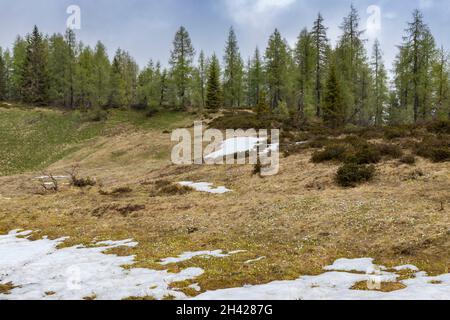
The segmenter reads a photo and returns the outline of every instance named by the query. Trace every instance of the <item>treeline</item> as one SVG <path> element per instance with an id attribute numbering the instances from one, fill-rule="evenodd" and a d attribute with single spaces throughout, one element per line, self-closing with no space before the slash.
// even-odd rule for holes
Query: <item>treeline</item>
<path id="1" fill-rule="evenodd" d="M 18 37 L 12 50 L 0 50 L 0 100 L 39 105 L 51 105 L 85 109 L 127 107 L 138 107 L 144 109 L 167 108 L 203 110 L 250 108 L 255 108 L 260 115 L 271 114 L 298 123 L 309 121 L 321 121 L 334 128 L 350 124 L 362 126 L 411 123 L 450 118 L 450 69 L 447 52 L 437 46 L 429 28 L 418 10 L 414 11 L 412 19 L 408 24 L 394 64 L 393 79 L 390 80 L 383 61 L 383 55 L 380 43 L 375 41 L 371 55 L 366 52 L 364 35 L 357 10 L 353 6 L 340 26 L 342 33 L 335 47 L 330 44 L 323 17 L 319 14 L 310 29 L 305 28 L 300 33 L 295 47 L 291 48 L 277 29 L 271 35 L 264 53 L 257 48 L 253 56 L 246 61 L 242 60 L 235 31 L 230 29 L 222 60 L 215 54 L 207 58 L 202 50 L 197 56 L 187 30 L 182 26 L 175 35 L 168 68 L 163 68 L 160 63 L 151 61 L 141 70 L 128 52 L 119 49 L 110 62 L 105 46 L 99 41 L 94 49 L 76 41 L 74 32 L 69 30 L 63 35 L 45 36 L 36 28 L 24 38 Z"/>

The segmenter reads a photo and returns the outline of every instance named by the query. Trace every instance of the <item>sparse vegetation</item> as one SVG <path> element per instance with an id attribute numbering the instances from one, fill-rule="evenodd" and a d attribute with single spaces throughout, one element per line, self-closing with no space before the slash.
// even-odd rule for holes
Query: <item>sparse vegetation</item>
<path id="1" fill-rule="evenodd" d="M 159 181 L 155 181 L 154 186 L 155 189 L 152 191 L 151 196 L 162 196 L 167 195 L 171 196 L 176 195 L 184 195 L 194 190 L 191 187 L 185 186 L 165 180 L 157 180 Z"/>

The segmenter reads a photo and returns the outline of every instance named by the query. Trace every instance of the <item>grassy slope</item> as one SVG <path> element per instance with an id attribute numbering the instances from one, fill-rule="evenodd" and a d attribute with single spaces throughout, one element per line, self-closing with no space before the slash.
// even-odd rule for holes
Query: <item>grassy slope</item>
<path id="1" fill-rule="evenodd" d="M 99 136 L 112 129 L 124 124 L 128 124 L 144 130 L 157 129 L 170 129 L 186 119 L 186 115 L 182 113 L 172 112 L 159 113 L 150 120 L 140 113 L 131 111 L 113 110 L 107 122 L 92 122 L 84 121 L 82 114 L 75 112 L 63 112 L 49 109 L 5 108 L 0 108 L 0 176 L 4 176 L 42 169 L 78 150 L 82 147 L 82 143 Z"/>
<path id="2" fill-rule="evenodd" d="M 379 173 L 373 182 L 353 189 L 341 189 L 332 182 L 338 165 L 329 163 L 315 164 L 310 162 L 312 149 L 281 160 L 280 175 L 263 179 L 251 176 L 252 166 L 196 166 L 178 167 L 170 164 L 170 135 L 162 133 L 168 126 L 172 128 L 188 126 L 193 119 L 183 114 L 163 114 L 151 119 L 142 118 L 140 114 L 115 111 L 104 125 L 103 133 L 96 138 L 77 145 L 77 150 L 48 167 L 49 171 L 58 175 L 75 163 L 80 163 L 83 174 L 97 178 L 102 185 L 82 190 L 66 187 L 58 193 L 41 195 L 32 174 L 0 178 L 0 233 L 19 228 L 42 230 L 40 234 L 53 237 L 70 236 L 67 244 L 91 243 L 94 238 L 98 240 L 134 238 L 139 242 L 138 248 L 126 248 L 115 250 L 121 254 L 136 254 L 139 267 L 162 268 L 156 262 L 160 259 L 187 251 L 222 249 L 227 250 L 244 249 L 248 252 L 223 259 L 197 259 L 171 266 L 172 271 L 194 265 L 204 268 L 207 272 L 196 280 L 204 290 L 269 282 L 273 280 L 292 279 L 302 274 L 318 274 L 323 266 L 340 257 L 374 257 L 378 263 L 389 266 L 412 263 L 427 271 L 435 273 L 450 272 L 450 219 L 449 208 L 450 172 L 448 163 L 434 164 L 420 158 L 414 167 L 399 164 L 394 160 L 376 165 Z M 231 188 L 234 192 L 224 195 L 212 195 L 195 192 L 180 196 L 164 195 L 149 197 L 153 190 L 152 181 L 164 179 L 174 182 L 185 180 L 206 181 Z M 98 192 L 126 186 L 132 189 L 131 193 L 112 195 Z M 122 212 L 116 208 L 130 205 L 137 205 L 146 208 L 131 212 Z M 243 264 L 247 260 L 263 256 L 267 258 L 252 264 Z M 16 123 L 23 123 L 21 112 L 15 119 Z M 420 169 L 424 174 L 415 178 L 413 173 Z M 183 288 L 190 283 L 179 284 Z"/>

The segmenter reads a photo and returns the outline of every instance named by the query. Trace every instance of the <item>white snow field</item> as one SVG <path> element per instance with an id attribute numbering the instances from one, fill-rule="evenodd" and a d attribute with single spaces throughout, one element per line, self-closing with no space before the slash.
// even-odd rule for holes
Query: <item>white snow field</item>
<path id="1" fill-rule="evenodd" d="M 385 271 L 386 267 L 373 264 L 373 259 L 365 258 L 361 259 L 339 259 L 333 265 L 323 268 L 329 271 L 317 276 L 303 276 L 296 280 L 290 281 L 278 281 L 263 285 L 247 286 L 240 288 L 226 289 L 206 292 L 194 298 L 198 300 L 446 300 L 450 299 L 450 273 L 430 278 L 425 272 L 419 272 L 415 266 L 407 265 L 393 268 L 397 271 L 408 269 L 415 272 L 415 277 L 407 280 L 399 281 L 407 287 L 401 290 L 391 292 L 369 291 L 355 290 L 351 289 L 357 282 L 367 281 L 376 286 L 382 282 L 391 282 L 397 280 L 398 274 Z M 352 273 L 347 271 L 367 272 L 370 274 Z"/>
<path id="2" fill-rule="evenodd" d="M 169 295 L 179 299 L 187 298 L 184 294 L 169 288 L 170 283 L 192 279 L 204 273 L 201 268 L 188 268 L 179 273 L 133 268 L 126 270 L 122 266 L 134 264 L 134 256 L 119 257 L 115 255 L 102 253 L 106 250 L 122 246 L 133 247 L 138 244 L 130 240 L 118 241 L 110 241 L 97 243 L 98 247 L 90 248 L 79 246 L 57 249 L 57 246 L 63 242 L 64 238 L 53 240 L 45 238 L 32 242 L 25 237 L 32 233 L 28 231 L 23 232 L 13 231 L 6 235 L 0 236 L 0 283 L 5 284 L 10 282 L 17 287 L 11 290 L 9 294 L 0 294 L 0 299 L 11 299 L 15 300 L 26 299 L 36 300 L 45 299 L 63 299 L 78 300 L 87 297 L 92 297 L 103 300 L 117 300 L 129 297 L 140 297 L 151 296 L 159 300 Z"/>
<path id="3" fill-rule="evenodd" d="M 205 160 L 214 161 L 218 159 L 222 159 L 227 156 L 245 152 L 255 150 L 259 144 L 265 140 L 265 138 L 247 137 L 236 137 L 227 139 L 220 144 L 216 149 L 216 151 L 206 156 L 205 155 Z M 275 152 L 279 150 L 279 143 L 276 144 L 268 145 L 268 148 L 262 152 L 268 152 L 268 150 Z"/>
<path id="4" fill-rule="evenodd" d="M 38 300 L 43 299 L 82 299 L 87 297 L 103 300 L 117 300 L 130 297 L 142 297 L 149 296 L 159 299 L 170 296 L 180 299 L 189 299 L 185 294 L 169 286 L 174 282 L 196 279 L 205 272 L 200 268 L 187 268 L 178 273 L 170 273 L 165 270 L 155 270 L 132 267 L 134 263 L 134 256 L 121 257 L 111 254 L 105 254 L 107 250 L 118 247 L 133 247 L 138 244 L 130 240 L 97 242 L 94 247 L 77 246 L 59 249 L 57 248 L 66 238 L 52 240 L 45 238 L 34 241 L 27 239 L 32 231 L 12 231 L 7 235 L 0 235 L 0 284 L 11 284 L 15 287 L 6 294 L 0 294 L 0 300 L 5 299 L 17 300 L 24 299 Z M 418 299 L 433 300 L 450 299 L 450 274 L 431 277 L 411 265 L 399 266 L 391 269 L 375 265 L 370 257 L 360 259 L 339 259 L 333 265 L 323 268 L 326 272 L 317 276 L 304 276 L 292 281 L 277 281 L 262 285 L 248 286 L 237 288 L 208 291 L 193 298 L 199 300 L 296 300 L 300 299 L 337 300 L 403 299 L 407 300 Z M 416 276 L 400 282 L 407 287 L 394 292 L 367 291 L 351 290 L 356 283 L 366 281 L 376 285 L 385 282 L 397 281 L 400 270 L 410 270 Z M 176 263 L 198 257 L 206 258 L 211 257 L 224 258 L 244 251 L 240 250 L 225 253 L 221 250 L 213 251 L 187 252 L 177 257 L 163 259 L 160 264 L 165 265 Z M 197 291 L 201 291 L 200 287 L 195 283 L 189 286 Z"/>
<path id="5" fill-rule="evenodd" d="M 213 183 L 201 182 L 196 183 L 191 181 L 183 181 L 178 183 L 181 185 L 190 187 L 197 191 L 215 194 L 222 194 L 233 191 L 228 189 L 223 186 L 220 186 L 216 188 L 213 188 Z"/>

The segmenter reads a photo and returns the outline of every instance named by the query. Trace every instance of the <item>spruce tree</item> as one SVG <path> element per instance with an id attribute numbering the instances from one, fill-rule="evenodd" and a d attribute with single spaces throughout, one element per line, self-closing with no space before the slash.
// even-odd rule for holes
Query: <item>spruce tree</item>
<path id="1" fill-rule="evenodd" d="M 15 40 L 13 47 L 12 67 L 11 74 L 11 99 L 17 102 L 23 101 L 23 93 L 22 88 L 23 80 L 22 80 L 24 72 L 23 70 L 25 62 L 26 55 L 27 49 L 27 44 L 26 40 L 19 36 Z"/>
<path id="2" fill-rule="evenodd" d="M 101 42 L 97 42 L 94 52 L 94 57 L 93 76 L 95 88 L 95 92 L 96 92 L 93 103 L 97 107 L 103 107 L 107 105 L 110 88 L 110 84 L 111 66 L 107 52 L 105 46 Z"/>
<path id="3" fill-rule="evenodd" d="M 6 89 L 7 91 L 6 74 L 6 64 L 3 53 L 3 50 L 0 46 L 0 101 L 4 101 L 7 94 Z"/>
<path id="4" fill-rule="evenodd" d="M 382 126 L 384 121 L 383 116 L 385 112 L 385 107 L 388 101 L 387 74 L 383 61 L 383 54 L 381 48 L 380 42 L 376 39 L 373 47 L 372 64 L 372 69 L 374 77 L 374 87 L 375 121 L 375 126 Z"/>
<path id="5" fill-rule="evenodd" d="M 294 58 L 296 65 L 296 73 L 295 77 L 296 81 L 296 91 L 298 115 L 301 119 L 314 114 L 314 60 L 315 56 L 313 43 L 313 39 L 307 29 L 303 29 L 298 38 L 294 53 Z"/>
<path id="6" fill-rule="evenodd" d="M 263 63 L 260 54 L 258 47 L 257 49 L 256 47 L 254 55 L 250 62 L 248 70 L 247 81 L 248 82 L 247 87 L 248 102 L 249 106 L 254 106 L 258 105 L 260 96 L 260 92 L 264 85 L 264 76 Z"/>
<path id="7" fill-rule="evenodd" d="M 315 85 L 314 83 L 315 97 L 315 113 L 316 117 L 320 117 L 321 113 L 321 109 L 323 96 L 323 91 L 324 83 L 326 75 L 326 67 L 328 62 L 328 58 L 330 50 L 329 42 L 327 36 L 327 29 L 323 23 L 324 20 L 321 14 L 319 13 L 317 18 L 314 23 L 311 33 L 313 44 L 315 50 L 314 65 L 314 77 Z"/>
<path id="8" fill-rule="evenodd" d="M 216 55 L 214 54 L 211 59 L 209 67 L 207 88 L 206 99 L 206 105 L 208 109 L 212 110 L 216 110 L 222 107 L 223 103 L 222 91 L 221 87 L 220 78 L 220 64 Z"/>
<path id="9" fill-rule="evenodd" d="M 420 120 L 425 120 L 431 117 L 431 112 L 430 103 L 431 99 L 430 95 L 432 67 L 436 52 L 434 39 L 428 27 L 424 22 L 422 13 L 418 10 L 413 11 L 413 20 L 409 23 L 398 55 L 395 62 L 395 82 L 397 93 L 401 101 L 401 105 L 412 113 L 412 118 L 415 124 Z"/>
<path id="10" fill-rule="evenodd" d="M 171 53 L 170 63 L 171 67 L 171 75 L 173 79 L 176 90 L 176 97 L 178 101 L 178 106 L 184 109 L 189 105 L 189 90 L 192 72 L 192 65 L 195 53 L 188 31 L 184 27 L 180 27 L 175 36 L 173 43 L 173 49 Z"/>
<path id="11" fill-rule="evenodd" d="M 333 128 L 337 128 L 343 125 L 345 120 L 345 108 L 344 101 L 342 95 L 341 86 L 338 79 L 336 66 L 334 60 L 330 66 L 328 78 L 326 83 L 326 87 L 323 108 L 323 119 L 325 123 L 329 126 Z"/>
<path id="12" fill-rule="evenodd" d="M 270 105 L 272 110 L 276 109 L 281 101 L 286 98 L 288 71 L 288 64 L 289 58 L 288 47 L 285 40 L 284 40 L 281 35 L 277 28 L 269 39 L 268 46 L 265 55 L 265 71 L 269 97 L 270 101 Z"/>
<path id="13" fill-rule="evenodd" d="M 226 44 L 224 60 L 224 83 L 223 87 L 224 95 L 224 101 L 225 107 L 230 107 L 232 108 L 239 107 L 241 103 L 243 90 L 243 62 L 239 52 L 239 49 L 235 33 L 233 28 L 230 28 L 228 39 Z"/>
<path id="14" fill-rule="evenodd" d="M 38 30 L 37 26 L 35 26 L 32 33 L 27 36 L 27 43 L 26 54 L 22 70 L 21 85 L 21 89 L 24 102 L 39 105 L 44 105 L 48 103 L 49 83 L 48 60 L 48 45 L 46 40 L 42 34 Z"/>

